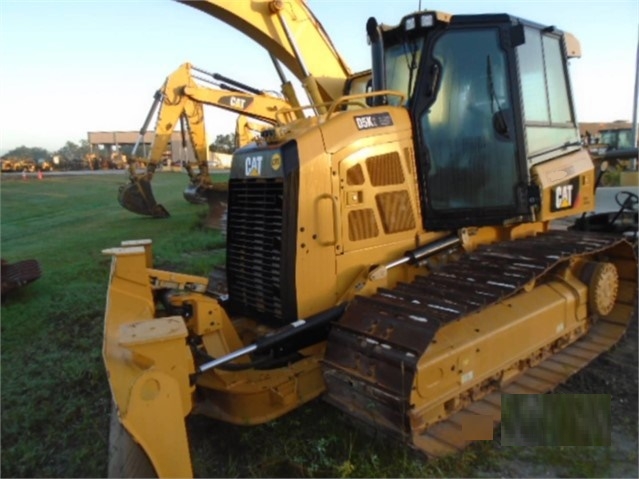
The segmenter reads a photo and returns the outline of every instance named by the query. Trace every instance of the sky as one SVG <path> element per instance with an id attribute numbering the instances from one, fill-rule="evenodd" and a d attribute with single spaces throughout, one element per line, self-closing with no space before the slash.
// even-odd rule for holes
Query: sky
<path id="1" fill-rule="evenodd" d="M 18 146 L 39 147 L 55 152 L 68 141 L 76 142 L 87 138 L 87 131 L 139 131 L 151 105 L 153 95 L 169 74 L 186 61 L 205 70 L 219 73 L 263 90 L 279 90 L 280 83 L 266 50 L 232 27 L 191 7 L 168 0 L 0 0 L 0 155 Z M 578 122 L 632 121 L 639 24 L 639 0 L 513 0 L 507 1 L 433 0 L 306 0 L 308 4 L 353 72 L 370 68 L 370 51 L 366 42 L 365 25 L 369 16 L 375 16 L 379 23 L 397 24 L 404 15 L 416 11 L 420 7 L 456 14 L 483 13 L 507 13 L 571 32 L 581 41 L 582 58 L 571 60 L 570 68 Z M 212 142 L 217 134 L 233 133 L 236 115 L 211 107 L 205 107 L 208 142 Z M 289 80 L 299 83 L 289 72 Z"/>

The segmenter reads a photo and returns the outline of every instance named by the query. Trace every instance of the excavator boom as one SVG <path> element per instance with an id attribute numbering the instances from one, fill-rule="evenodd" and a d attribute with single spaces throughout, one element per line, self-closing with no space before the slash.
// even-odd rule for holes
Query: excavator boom
<path id="1" fill-rule="evenodd" d="M 290 70 L 302 83 L 306 89 L 312 103 L 319 104 L 335 100 L 343 94 L 345 82 L 351 75 L 350 69 L 337 51 L 323 27 L 303 0 L 252 0 L 248 8 L 246 2 L 231 0 L 202 0 L 198 1 L 178 0 L 188 6 L 195 8 L 224 22 L 250 37 Z"/>

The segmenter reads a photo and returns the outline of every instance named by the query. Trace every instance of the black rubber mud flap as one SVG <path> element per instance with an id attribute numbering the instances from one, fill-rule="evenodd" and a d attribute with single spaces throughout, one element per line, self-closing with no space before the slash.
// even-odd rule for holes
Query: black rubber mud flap
<path id="1" fill-rule="evenodd" d="M 20 287 L 39 279 L 42 273 L 40 265 L 38 261 L 34 259 L 25 260 L 12 263 L 2 259 L 1 272 L 1 295 L 3 296 Z"/>
<path id="2" fill-rule="evenodd" d="M 170 216 L 167 210 L 161 205 L 157 203 L 153 195 L 150 182 L 147 179 L 139 178 L 126 185 L 123 185 L 119 188 L 118 201 L 124 208 L 134 213 L 142 215 L 151 216 L 155 218 L 165 218 Z"/>

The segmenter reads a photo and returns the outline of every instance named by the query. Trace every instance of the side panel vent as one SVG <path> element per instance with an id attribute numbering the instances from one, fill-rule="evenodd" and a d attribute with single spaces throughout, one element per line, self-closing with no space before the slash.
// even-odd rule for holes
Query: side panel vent
<path id="1" fill-rule="evenodd" d="M 365 180 L 361 164 L 358 163 L 352 167 L 347 170 L 347 185 L 360 185 L 364 184 Z"/>
<path id="2" fill-rule="evenodd" d="M 400 156 L 397 152 L 392 152 L 386 154 L 370 157 L 366 161 L 366 165 L 372 186 L 376 187 L 381 186 L 400 184 L 404 182 L 404 175 L 402 171 Z"/>
<path id="3" fill-rule="evenodd" d="M 404 190 L 377 194 L 375 198 L 385 233 L 389 234 L 409 230 L 415 228 L 415 221 L 409 198 L 408 192 Z"/>
<path id="4" fill-rule="evenodd" d="M 352 241 L 357 241 L 375 237 L 379 234 L 378 228 L 376 223 L 373 209 L 360 209 L 358 210 L 350 211 L 348 215 L 349 239 Z"/>

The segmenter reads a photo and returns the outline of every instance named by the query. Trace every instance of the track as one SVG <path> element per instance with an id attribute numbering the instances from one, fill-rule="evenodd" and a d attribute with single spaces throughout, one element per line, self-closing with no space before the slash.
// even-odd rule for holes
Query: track
<path id="1" fill-rule="evenodd" d="M 621 239 L 608 236 L 561 231 L 552 231 L 536 237 L 486 246 L 409 284 L 401 283 L 391 290 L 381 288 L 372 298 L 359 297 L 354 300 L 343 317 L 331 330 L 324 367 L 327 389 L 326 400 L 367 425 L 398 438 L 430 456 L 441 456 L 462 450 L 470 442 L 462 432 L 464 422 L 478 415 L 491 417 L 495 426 L 501 419 L 501 393 L 520 394 L 544 393 L 551 390 L 612 346 L 623 336 L 635 307 L 637 286 L 635 254 L 631 245 Z M 549 282 L 576 257 L 600 258 L 616 265 L 619 273 L 619 292 L 613 311 L 602 320 L 596 322 L 588 333 L 569 345 L 569 341 L 555 341 L 546 346 L 546 354 L 517 376 L 503 377 L 486 387 L 470 389 L 460 385 L 456 399 L 463 398 L 459 406 L 435 423 L 423 424 L 419 413 L 429 408 L 413 404 L 418 380 L 418 365 L 440 329 L 483 311 L 489 312 L 505 301 L 510 301 L 521 293 Z"/>

